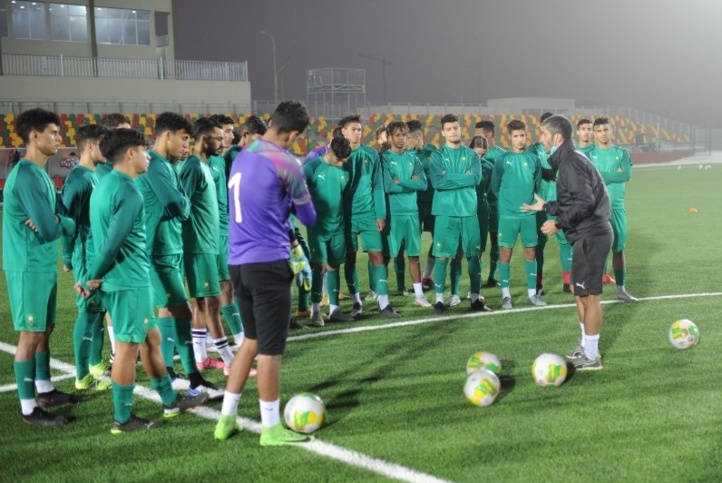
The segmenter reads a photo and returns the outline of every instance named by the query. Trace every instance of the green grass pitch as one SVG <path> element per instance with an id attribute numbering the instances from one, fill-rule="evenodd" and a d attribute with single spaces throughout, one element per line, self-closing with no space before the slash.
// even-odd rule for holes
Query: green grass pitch
<path id="1" fill-rule="evenodd" d="M 722 184 L 722 166 L 716 164 L 707 172 L 692 166 L 636 169 L 626 194 L 630 234 L 627 249 L 629 291 L 644 300 L 634 304 L 605 303 L 601 343 L 604 371 L 573 374 L 562 387 L 540 388 L 529 374 L 534 357 L 544 352 L 562 354 L 577 343 L 578 326 L 570 295 L 562 293 L 556 242 L 550 241 L 546 248 L 545 287 L 550 308 L 526 310 L 521 249 L 512 259 L 512 289 L 517 311 L 499 313 L 500 293 L 495 289 L 483 289 L 492 314 L 466 316 L 467 301 L 435 320 L 429 310 L 413 306 L 411 297 L 393 296 L 391 301 L 405 317 L 390 322 L 379 318 L 367 302 L 363 321 L 292 332 L 282 370 L 282 405 L 294 394 L 308 390 L 320 395 L 327 404 L 327 424 L 315 434 L 322 443 L 310 451 L 296 447 L 260 448 L 257 433 L 247 430 L 223 443 L 213 440 L 214 417 L 221 403 L 209 404 L 209 409 L 167 421 L 160 429 L 141 434 L 111 435 L 112 407 L 111 393 L 98 393 L 79 406 L 57 410 L 74 418 L 67 427 L 49 429 L 29 427 L 21 422 L 16 392 L 6 387 L 14 382 L 12 356 L 5 351 L 18 341 L 12 327 L 4 277 L 0 278 L 0 364 L 0 465 L 3 481 L 150 481 L 233 479 L 244 481 L 380 481 L 392 476 L 419 482 L 426 476 L 455 481 L 713 481 L 722 473 L 720 434 L 722 328 L 719 315 L 722 261 L 719 188 Z M 462 396 L 466 358 L 478 350 L 492 351 L 502 359 L 502 392 L 492 406 L 477 409 Z M 70 275 L 59 272 L 58 323 L 52 341 L 52 357 L 72 366 L 72 326 L 76 315 Z M 700 327 L 701 343 L 689 351 L 675 351 L 667 341 L 667 327 L 679 318 L 690 318 Z M 238 414 L 251 421 L 260 421 L 255 381 L 248 383 Z M 135 411 L 140 417 L 159 418 L 162 412 L 158 403 L 137 396 Z M 366 256 L 359 255 L 362 286 L 367 287 Z M 375 471 L 360 468 L 363 457 L 373 458 Z M 72 391 L 73 379 L 58 381 L 57 388 Z M 706 293 L 713 295 L 657 299 L 662 296 Z M 346 463 L 337 458 L 337 450 L 351 451 Z M 465 296 L 469 282 L 464 269 L 461 293 Z M 215 372 L 208 377 L 222 386 L 223 375 Z M 604 301 L 613 301 L 613 287 L 607 286 Z M 140 370 L 138 384 L 149 387 L 147 378 Z M 488 251 L 484 259 L 484 277 L 488 269 Z M 396 289 L 393 273 L 389 274 L 390 286 Z M 342 332 L 362 327 L 374 330 Z M 419 323 L 388 326 L 411 320 Z"/>

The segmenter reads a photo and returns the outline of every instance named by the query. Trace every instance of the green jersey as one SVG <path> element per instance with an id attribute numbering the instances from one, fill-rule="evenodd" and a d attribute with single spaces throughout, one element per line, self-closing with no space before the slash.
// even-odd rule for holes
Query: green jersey
<path id="1" fill-rule="evenodd" d="M 591 152 L 595 149 L 595 145 L 593 143 L 588 146 L 584 147 L 576 146 L 576 150 L 580 152 L 589 158 L 591 154 Z"/>
<path id="2" fill-rule="evenodd" d="M 228 207 L 228 197 L 227 178 L 225 168 L 226 166 L 224 158 L 220 156 L 212 156 L 209 160 L 209 164 L 215 185 L 218 203 L 219 225 L 219 229 L 221 233 L 228 233 L 229 214 Z"/>
<path id="3" fill-rule="evenodd" d="M 63 264 L 79 271 L 88 264 L 88 255 L 93 252 L 92 241 L 90 234 L 90 199 L 92 192 L 99 181 L 95 171 L 79 165 L 74 168 L 67 177 L 62 189 L 61 195 L 63 204 L 68 215 L 75 222 L 76 228 L 74 236 L 63 236 Z"/>
<path id="4" fill-rule="evenodd" d="M 476 188 L 477 196 L 477 200 L 480 206 L 484 202 L 488 203 L 488 195 L 490 191 L 491 181 L 494 164 L 484 156 L 480 159 L 482 174 L 482 180 Z"/>
<path id="5" fill-rule="evenodd" d="M 539 160 L 541 169 L 552 169 L 548 161 L 550 154 L 546 152 L 545 148 L 541 142 L 536 142 L 529 147 L 529 151 L 533 153 Z M 539 191 L 537 193 L 546 201 L 556 201 L 556 181 L 548 181 L 541 179 Z"/>
<path id="6" fill-rule="evenodd" d="M 470 148 L 463 146 L 456 148 L 445 146 L 432 154 L 430 164 L 430 180 L 436 191 L 433 198 L 432 214 L 436 216 L 452 216 L 456 217 L 477 216 L 477 203 L 476 186 L 482 181 L 482 172 L 479 156 Z"/>
<path id="7" fill-rule="evenodd" d="M 131 177 L 114 169 L 101 180 L 93 191 L 90 201 L 90 220 L 95 253 L 93 262 L 89 269 L 88 280 L 102 279 L 102 290 L 106 292 L 141 288 L 150 286 L 149 263 L 146 245 L 145 228 L 144 199 L 138 187 Z"/>
<path id="8" fill-rule="evenodd" d="M 347 161 L 350 171 L 350 181 L 345 208 L 354 216 L 366 215 L 370 214 L 377 219 L 386 219 L 386 203 L 382 175 L 382 170 L 378 154 L 373 148 L 366 146 L 361 146 L 352 153 Z"/>
<path id="9" fill-rule="evenodd" d="M 390 215 L 418 215 L 419 211 L 417 200 L 417 193 L 424 192 L 428 185 L 422 162 L 413 154 L 409 150 L 399 154 L 390 149 L 382 154 L 381 159 L 385 191 L 388 195 Z"/>
<path id="10" fill-rule="evenodd" d="M 224 153 L 223 158 L 226 166 L 231 166 L 235 158 L 242 148 L 237 145 L 233 145 Z"/>
<path id="11" fill-rule="evenodd" d="M 182 254 L 183 250 L 181 222 L 187 220 L 190 214 L 190 204 L 188 198 L 179 191 L 179 181 L 176 169 L 168 160 L 156 152 L 149 150 L 150 160 L 148 171 L 137 178 L 136 182 L 144 198 L 146 233 L 149 257 Z"/>
<path id="12" fill-rule="evenodd" d="M 603 149 L 598 146 L 591 152 L 589 156 L 592 163 L 600 173 L 605 182 L 610 199 L 612 209 L 617 209 L 624 208 L 625 200 L 626 183 L 630 181 L 632 169 L 632 162 L 627 150 L 618 146 L 612 145 L 610 148 Z"/>
<path id="13" fill-rule="evenodd" d="M 62 205 L 58 203 L 55 187 L 47 172 L 35 163 L 25 159 L 20 160 L 8 175 L 3 192 L 4 199 L 2 240 L 3 246 L 3 270 L 11 271 L 57 273 L 58 246 L 56 240 L 63 235 L 70 236 L 76 230 L 73 220 L 65 216 Z M 24 224 L 31 219 L 36 227 L 36 232 Z"/>
<path id="14" fill-rule="evenodd" d="M 216 187 L 209 163 L 202 160 L 197 155 L 192 155 L 185 160 L 179 172 L 180 185 L 190 201 L 190 217 L 182 225 L 182 235 L 184 252 L 198 254 L 203 253 L 219 254 L 219 210 Z"/>
<path id="15" fill-rule="evenodd" d="M 106 162 L 105 163 L 101 163 L 96 166 L 96 171 L 95 171 L 97 178 L 98 181 L 108 174 L 113 170 L 112 164 L 106 160 Z"/>
<path id="16" fill-rule="evenodd" d="M 419 213 L 421 215 L 430 214 L 433 202 L 434 193 L 434 189 L 431 183 L 427 181 L 427 188 L 423 191 L 418 191 L 417 198 Z M 413 155 L 414 153 L 421 162 L 427 180 L 429 179 L 430 171 L 430 157 L 437 149 L 434 145 L 426 143 L 421 150 L 411 150 Z"/>
<path id="17" fill-rule="evenodd" d="M 328 235 L 342 233 L 344 225 L 344 200 L 346 188 L 349 182 L 349 173 L 342 167 L 334 166 L 328 163 L 321 157 L 316 157 L 306 163 L 303 168 L 305 178 L 317 216 L 313 229 Z"/>
<path id="18" fill-rule="evenodd" d="M 534 193 L 539 191 L 541 179 L 541 166 L 539 160 L 533 152 L 527 150 L 522 153 L 508 151 L 494 166 L 492 181 L 492 190 L 497 195 L 499 215 L 500 218 L 520 218 L 537 215 L 534 211 L 525 212 L 520 209 L 523 203 L 534 204 Z"/>
<path id="19" fill-rule="evenodd" d="M 493 149 L 488 150 L 483 157 L 493 165 L 495 165 L 498 160 L 506 153 L 506 150 L 497 145 L 495 145 Z M 488 192 L 487 190 L 489 205 L 496 205 L 498 202 L 496 195 L 493 191 L 490 186 Z"/>

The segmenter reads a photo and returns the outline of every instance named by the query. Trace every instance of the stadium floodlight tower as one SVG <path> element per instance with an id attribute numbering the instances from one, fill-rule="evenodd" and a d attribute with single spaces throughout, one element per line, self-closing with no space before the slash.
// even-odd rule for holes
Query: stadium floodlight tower
<path id="1" fill-rule="evenodd" d="M 307 71 L 307 105 L 310 115 L 316 117 L 322 116 L 332 120 L 336 120 L 355 112 L 366 105 L 365 69 L 335 68 L 321 68 Z"/>

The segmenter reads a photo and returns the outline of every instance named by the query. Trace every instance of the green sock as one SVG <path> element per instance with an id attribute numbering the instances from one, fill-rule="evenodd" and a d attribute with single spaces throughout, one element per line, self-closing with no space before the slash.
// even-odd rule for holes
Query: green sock
<path id="1" fill-rule="evenodd" d="M 369 259 L 367 263 L 368 274 L 369 280 L 369 286 L 371 291 L 377 291 L 377 280 L 374 274 L 374 267 L 370 259 Z"/>
<path id="2" fill-rule="evenodd" d="M 40 352 L 35 352 L 35 380 L 46 381 L 50 381 L 51 377 L 50 372 L 50 354 L 49 349 L 48 351 Z"/>
<path id="3" fill-rule="evenodd" d="M 73 339 L 74 359 L 77 379 L 83 379 L 90 372 L 88 367 L 89 361 L 90 341 L 87 340 L 92 333 L 92 330 L 89 326 L 89 321 L 91 314 L 85 311 L 80 311 L 77 316 L 73 330 Z"/>
<path id="4" fill-rule="evenodd" d="M 327 284 L 329 299 L 329 304 L 339 306 L 339 297 L 340 281 L 338 271 L 327 271 L 326 274 L 327 280 Z M 319 301 L 320 303 L 320 296 Z"/>
<path id="5" fill-rule="evenodd" d="M 488 278 L 492 280 L 495 276 L 496 271 L 499 264 L 499 254 L 500 252 L 498 243 L 491 243 L 490 254 L 490 270 Z"/>
<path id="6" fill-rule="evenodd" d="M 473 294 L 479 294 L 481 290 L 481 274 L 482 268 L 481 261 L 479 257 L 473 256 L 468 259 L 468 271 L 470 279 L 470 292 Z"/>
<path id="7" fill-rule="evenodd" d="M 104 322 L 105 312 L 91 312 L 87 314 L 89 318 L 88 327 L 92 334 L 92 341 L 90 341 L 89 358 L 89 364 L 94 365 L 100 364 L 103 360 L 104 339 L 105 333 L 105 326 Z"/>
<path id="8" fill-rule="evenodd" d="M 560 260 L 563 271 L 571 271 L 572 263 L 572 246 L 567 243 L 565 244 L 560 244 Z"/>
<path id="9" fill-rule="evenodd" d="M 619 270 L 614 270 L 616 285 L 620 287 L 625 285 L 626 271 L 624 268 Z"/>
<path id="10" fill-rule="evenodd" d="M 345 278 L 349 292 L 349 296 L 359 292 L 359 280 L 357 271 L 355 266 L 349 266 L 348 264 L 344 264 L 344 270 Z"/>
<path id="11" fill-rule="evenodd" d="M 323 273 L 320 271 L 314 270 L 312 274 L 312 279 L 311 302 L 314 303 L 319 303 L 322 301 L 323 289 Z M 336 277 L 338 281 L 338 272 Z M 329 298 L 330 301 L 330 295 Z"/>
<path id="12" fill-rule="evenodd" d="M 114 411 L 114 420 L 118 423 L 123 424 L 129 420 L 132 416 L 133 398 L 133 391 L 136 384 L 124 385 L 118 384 L 113 381 L 112 384 Z"/>
<path id="13" fill-rule="evenodd" d="M 170 376 L 167 373 L 164 377 L 157 379 L 151 379 L 151 386 L 157 391 L 161 398 L 163 405 L 169 405 L 174 403 L 178 399 L 178 394 L 172 389 Z"/>
<path id="14" fill-rule="evenodd" d="M 173 367 L 173 357 L 176 344 L 176 340 L 174 336 L 174 319 L 171 317 L 157 317 L 157 326 L 159 330 L 161 338 L 160 343 L 160 349 L 166 367 L 171 368 Z"/>
<path id="15" fill-rule="evenodd" d="M 36 361 L 33 359 L 30 360 L 16 361 L 14 363 L 14 370 L 18 391 L 19 399 L 26 399 L 27 400 L 35 398 L 35 388 L 34 384 L 36 369 L 35 370 Z"/>
<path id="16" fill-rule="evenodd" d="M 459 295 L 460 284 L 461 278 L 461 262 L 456 260 L 457 259 L 452 259 L 450 263 L 450 273 L 451 295 Z"/>
<path id="17" fill-rule="evenodd" d="M 434 269 L 434 274 L 435 294 L 443 294 L 445 289 L 446 275 L 447 268 L 448 264 L 448 259 L 443 259 L 443 260 L 439 257 L 437 257 L 435 262 Z"/>
<path id="18" fill-rule="evenodd" d="M 188 375 L 197 370 L 193 348 L 191 324 L 191 319 L 183 318 L 173 319 L 174 334 L 174 338 L 176 342 L 176 349 L 179 355 L 185 373 Z"/>
<path id="19" fill-rule="evenodd" d="M 239 306 L 234 302 L 230 303 L 221 307 L 221 311 L 233 335 L 243 332 L 241 320 Z"/>
<path id="20" fill-rule="evenodd" d="M 535 249 L 536 265 L 535 269 L 532 273 L 536 274 L 535 284 L 535 288 L 543 284 L 543 278 L 544 256 L 544 249 L 546 242 L 542 243 L 539 243 Z M 539 241 L 541 242 L 541 237 Z"/>
<path id="21" fill-rule="evenodd" d="M 310 292 L 306 290 L 303 284 L 298 290 L 298 311 L 304 312 L 308 310 L 309 306 Z"/>
<path id="22" fill-rule="evenodd" d="M 532 261 L 525 261 L 525 270 L 527 282 L 527 289 L 536 289 L 537 283 L 537 269 L 538 265 L 536 260 Z"/>
<path id="23" fill-rule="evenodd" d="M 402 257 L 396 257 L 394 260 L 394 267 L 395 271 L 397 288 L 399 292 L 405 291 L 405 259 Z"/>
<path id="24" fill-rule="evenodd" d="M 388 279 L 387 270 L 386 266 L 382 265 L 373 266 L 373 270 L 374 278 L 376 281 L 376 290 L 375 290 L 378 295 L 388 295 Z"/>
<path id="25" fill-rule="evenodd" d="M 510 285 L 510 264 L 506 263 L 499 263 L 500 281 L 500 288 L 508 288 Z"/>

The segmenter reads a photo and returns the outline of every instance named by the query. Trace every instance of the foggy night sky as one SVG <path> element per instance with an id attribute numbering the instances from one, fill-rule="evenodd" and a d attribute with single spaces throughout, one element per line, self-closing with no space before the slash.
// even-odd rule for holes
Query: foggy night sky
<path id="1" fill-rule="evenodd" d="M 387 90 L 389 102 L 447 103 L 479 103 L 491 98 L 512 97 L 575 98 L 578 103 L 629 106 L 699 125 L 722 126 L 722 1 L 616 0 L 590 2 L 582 0 L 476 0 L 203 0 L 175 0 L 176 57 L 184 60 L 248 61 L 253 100 L 273 100 L 273 72 L 271 39 L 259 33 L 264 29 L 275 36 L 278 69 L 282 69 L 284 97 L 306 100 L 305 71 L 316 67 L 366 68 L 367 102 L 383 101 L 382 63 L 360 57 L 359 53 L 386 58 L 393 63 L 387 67 Z"/>

